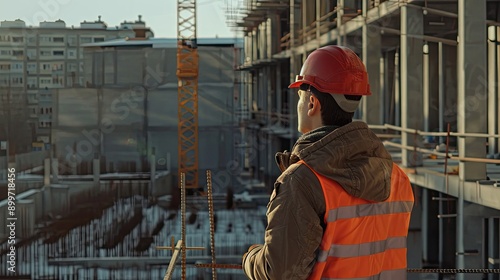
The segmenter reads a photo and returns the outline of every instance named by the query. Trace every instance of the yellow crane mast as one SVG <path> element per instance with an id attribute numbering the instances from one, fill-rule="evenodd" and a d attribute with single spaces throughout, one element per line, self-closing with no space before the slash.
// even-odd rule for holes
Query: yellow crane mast
<path id="1" fill-rule="evenodd" d="M 178 147 L 179 179 L 181 173 L 185 173 L 186 178 L 185 181 L 186 188 L 198 188 L 198 84 L 199 59 L 197 50 L 196 29 L 196 0 L 178 0 L 177 11 L 178 26 L 177 57 L 178 97 Z"/>

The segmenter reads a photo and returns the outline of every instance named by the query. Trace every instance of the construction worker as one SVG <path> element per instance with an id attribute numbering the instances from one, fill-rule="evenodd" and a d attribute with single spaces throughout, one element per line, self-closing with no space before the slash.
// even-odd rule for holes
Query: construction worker
<path id="1" fill-rule="evenodd" d="M 379 138 L 362 122 L 353 122 L 352 118 L 362 96 L 371 94 L 366 69 L 359 57 L 349 48 L 337 46 L 326 46 L 312 52 L 306 59 L 296 80 L 288 88 L 298 88 L 298 130 L 303 134 L 296 142 L 291 152 L 278 153 L 275 158 L 282 173 L 276 181 L 268 206 L 267 217 L 268 224 L 265 234 L 265 244 L 251 246 L 243 257 L 243 270 L 249 279 L 406 279 L 407 261 L 407 249 L 406 240 L 414 197 L 408 177 L 392 160 Z"/>

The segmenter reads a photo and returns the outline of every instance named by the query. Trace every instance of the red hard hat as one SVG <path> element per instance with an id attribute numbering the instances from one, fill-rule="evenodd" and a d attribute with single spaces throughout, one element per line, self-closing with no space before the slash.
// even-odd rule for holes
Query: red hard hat
<path id="1" fill-rule="evenodd" d="M 317 49 L 310 54 L 305 61 L 301 69 L 300 75 L 296 75 L 296 81 L 288 86 L 291 88 L 297 88 L 304 84 L 310 85 L 322 92 L 330 93 L 345 111 L 355 111 L 356 107 L 359 102 L 353 102 L 337 95 L 371 95 L 366 68 L 360 59 L 353 51 L 346 47 L 331 45 Z M 341 103 L 346 103 L 344 107 Z"/>

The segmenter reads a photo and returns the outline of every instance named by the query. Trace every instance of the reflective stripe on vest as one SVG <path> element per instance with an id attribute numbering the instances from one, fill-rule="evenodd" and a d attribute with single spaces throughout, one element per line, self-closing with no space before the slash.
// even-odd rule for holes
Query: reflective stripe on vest
<path id="1" fill-rule="evenodd" d="M 332 257 L 345 258 L 363 256 L 380 253 L 385 251 L 388 249 L 399 249 L 406 248 L 407 244 L 406 242 L 407 238 L 403 236 L 404 237 L 391 237 L 385 240 L 370 242 L 359 244 L 354 244 L 344 245 L 334 244 L 330 247 L 329 251 L 320 251 L 317 261 L 322 262 L 326 261 L 327 257 Z"/>
<path id="2" fill-rule="evenodd" d="M 349 278 L 349 280 L 405 280 L 407 276 L 407 272 L 406 267 L 405 269 L 401 269 L 391 270 L 384 271 L 379 274 L 367 277 L 357 278 Z M 321 280 L 344 280 L 347 278 L 321 278 Z"/>
<path id="3" fill-rule="evenodd" d="M 373 215 L 379 215 L 399 213 L 410 212 L 412 208 L 413 202 L 409 201 L 391 201 L 389 202 L 384 202 L 369 204 L 365 204 L 349 206 L 340 207 L 336 209 L 329 210 L 328 214 L 328 218 L 327 222 L 334 222 L 340 219 L 348 219 L 352 218 L 368 216 Z"/>
<path id="4" fill-rule="evenodd" d="M 413 205 L 413 193 L 408 178 L 400 168 L 394 165 L 391 176 L 391 192 L 387 201 L 375 203 L 351 196 L 336 182 L 319 174 L 302 161 L 298 162 L 310 168 L 320 182 L 324 194 L 327 212 L 324 219 L 326 226 L 318 254 L 317 261 L 309 278 L 316 280 L 322 279 L 327 280 L 347 279 L 356 280 L 375 280 L 406 279 L 406 268 L 407 238 L 410 216 Z"/>

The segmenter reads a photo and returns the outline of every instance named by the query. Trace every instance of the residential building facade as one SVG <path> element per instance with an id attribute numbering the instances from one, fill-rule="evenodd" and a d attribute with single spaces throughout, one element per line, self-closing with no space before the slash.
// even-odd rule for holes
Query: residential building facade
<path id="1" fill-rule="evenodd" d="M 153 37 L 153 33 L 142 20 L 140 15 L 137 21 L 125 21 L 115 27 L 110 27 L 99 17 L 97 21 L 82 21 L 79 27 L 69 26 L 62 20 L 51 22 L 42 22 L 36 27 L 26 25 L 24 21 L 17 19 L 13 21 L 0 21 L 0 89 L 13 89 L 9 92 L 19 92 L 26 95 L 27 104 L 30 120 L 34 129 L 34 141 L 39 142 L 49 143 L 50 129 L 52 125 L 52 93 L 54 89 L 73 87 L 84 87 L 84 73 L 83 48 L 85 44 L 101 42 L 112 39 L 120 38 Z"/>

